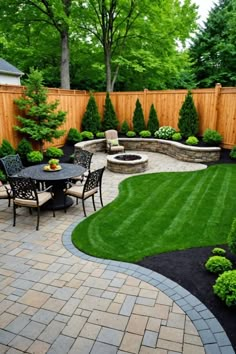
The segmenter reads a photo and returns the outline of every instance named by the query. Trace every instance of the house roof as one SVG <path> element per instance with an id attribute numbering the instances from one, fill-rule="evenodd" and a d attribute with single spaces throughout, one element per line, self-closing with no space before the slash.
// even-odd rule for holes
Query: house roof
<path id="1" fill-rule="evenodd" d="M 6 61 L 4 59 L 0 58 L 0 73 L 8 74 L 9 75 L 20 76 L 24 74 L 24 73 Z"/>

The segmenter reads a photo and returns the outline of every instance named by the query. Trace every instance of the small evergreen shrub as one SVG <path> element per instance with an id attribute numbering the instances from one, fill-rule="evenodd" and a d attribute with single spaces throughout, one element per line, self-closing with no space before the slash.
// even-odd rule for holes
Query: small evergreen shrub
<path id="1" fill-rule="evenodd" d="M 58 158 L 63 156 L 64 154 L 62 149 L 54 147 L 51 147 L 47 148 L 47 149 L 45 153 L 45 157 L 46 156 L 50 158 Z"/>
<path id="2" fill-rule="evenodd" d="M 216 247 L 212 250 L 212 254 L 220 256 L 224 256 L 226 253 L 226 251 L 222 248 Z"/>
<path id="3" fill-rule="evenodd" d="M 177 132 L 172 135 L 172 140 L 175 141 L 181 141 L 182 140 L 182 136 L 181 133 Z"/>
<path id="4" fill-rule="evenodd" d="M 152 104 L 150 108 L 149 116 L 147 126 L 147 128 L 151 133 L 153 136 L 156 130 L 157 131 L 159 128 L 159 122 L 158 118 L 157 113 L 153 104 Z"/>
<path id="5" fill-rule="evenodd" d="M 32 145 L 27 139 L 23 138 L 19 143 L 16 151 L 22 159 L 26 159 L 27 154 L 31 152 L 32 150 L 33 152 L 33 148 Z"/>
<path id="6" fill-rule="evenodd" d="M 14 149 L 9 141 L 5 139 L 3 139 L 2 142 L 2 144 L 0 148 L 0 157 L 4 157 L 10 155 L 14 155 L 15 153 L 15 149 Z"/>
<path id="7" fill-rule="evenodd" d="M 33 151 L 27 154 L 27 158 L 28 162 L 35 164 L 40 163 L 42 160 L 43 162 L 43 154 L 39 151 Z"/>
<path id="8" fill-rule="evenodd" d="M 2 183 L 6 182 L 7 178 L 3 170 L 0 169 L 0 180 Z"/>
<path id="9" fill-rule="evenodd" d="M 139 132 L 146 129 L 144 117 L 143 110 L 140 102 L 137 98 L 136 105 L 133 116 L 133 129 L 136 133 L 140 133 Z"/>
<path id="10" fill-rule="evenodd" d="M 144 138 L 147 137 L 151 137 L 152 134 L 151 133 L 149 130 L 144 130 L 139 133 L 140 137 Z"/>
<path id="11" fill-rule="evenodd" d="M 225 257 L 215 255 L 217 256 L 211 256 L 207 261 L 205 264 L 205 268 L 209 271 L 213 273 L 222 273 L 225 271 L 231 270 L 232 268 L 232 262 L 228 259 Z"/>
<path id="12" fill-rule="evenodd" d="M 203 134 L 203 141 L 208 145 L 213 146 L 217 146 L 221 143 L 223 138 L 220 133 L 215 130 L 210 129 L 206 129 L 204 133 Z"/>
<path id="13" fill-rule="evenodd" d="M 176 132 L 175 129 L 169 126 L 163 126 L 159 128 L 159 130 L 154 133 L 154 136 L 157 138 L 167 140 L 171 139 L 174 133 Z"/>
<path id="14" fill-rule="evenodd" d="M 131 138 L 136 136 L 136 133 L 133 131 L 128 131 L 126 134 L 127 137 Z"/>
<path id="15" fill-rule="evenodd" d="M 233 159 L 236 159 L 236 146 L 235 146 L 231 149 L 230 153 L 230 157 Z"/>
<path id="16" fill-rule="evenodd" d="M 104 108 L 104 112 L 102 124 L 102 127 L 104 131 L 111 129 L 117 130 L 117 125 L 118 127 L 119 122 L 116 115 L 109 93 L 107 91 L 106 96 Z"/>
<path id="17" fill-rule="evenodd" d="M 97 132 L 96 135 L 97 138 L 104 138 L 105 137 L 105 133 L 103 132 Z"/>
<path id="18" fill-rule="evenodd" d="M 195 136 L 189 136 L 191 137 L 187 137 L 189 138 L 185 141 L 187 145 L 197 145 L 199 141 Z"/>
<path id="19" fill-rule="evenodd" d="M 129 126 L 127 121 L 126 120 L 124 121 L 123 122 L 121 126 L 120 133 L 122 134 L 126 134 L 129 130 Z"/>
<path id="20" fill-rule="evenodd" d="M 101 130 L 101 117 L 98 111 L 98 109 L 97 104 L 93 95 L 90 95 L 90 98 L 87 105 L 86 110 L 83 117 L 82 122 L 82 127 L 84 131 L 88 131 L 93 133 L 94 134 Z"/>
<path id="21" fill-rule="evenodd" d="M 81 133 L 75 128 L 70 128 L 70 129 L 67 136 L 67 142 L 72 143 L 70 144 L 74 144 L 81 141 L 82 139 Z"/>
<path id="22" fill-rule="evenodd" d="M 188 91 L 188 93 L 182 106 L 180 110 L 179 115 L 178 127 L 180 131 L 180 132 L 184 138 L 188 138 L 190 136 L 194 136 L 198 133 L 199 125 L 198 114 L 196 109 L 195 106 L 192 95 L 190 91 Z"/>
<path id="23" fill-rule="evenodd" d="M 236 270 L 231 270 L 233 271 L 227 271 L 220 275 L 217 279 L 213 288 L 214 294 L 216 294 L 221 300 L 225 302 L 227 306 L 236 306 Z"/>
<path id="24" fill-rule="evenodd" d="M 228 235 L 228 245 L 231 252 L 236 255 L 236 218 L 235 218 L 232 223 L 230 231 Z"/>
<path id="25" fill-rule="evenodd" d="M 82 132 L 81 133 L 82 139 L 85 140 L 92 140 L 94 138 L 94 134 L 92 132 L 88 131 L 84 131 Z"/>

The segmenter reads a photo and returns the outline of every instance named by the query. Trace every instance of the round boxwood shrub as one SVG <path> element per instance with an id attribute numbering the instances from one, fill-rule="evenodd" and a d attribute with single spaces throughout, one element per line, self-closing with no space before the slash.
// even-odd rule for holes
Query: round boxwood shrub
<path id="1" fill-rule="evenodd" d="M 34 150 L 33 149 L 32 145 L 27 139 L 23 138 L 19 143 L 16 152 L 17 150 L 17 152 L 22 159 L 25 159 L 26 158 L 28 153 L 29 153 Z"/>
<path id="2" fill-rule="evenodd" d="M 143 130 L 139 133 L 140 137 L 144 138 L 147 137 L 151 137 L 151 132 L 148 130 Z"/>
<path id="3" fill-rule="evenodd" d="M 236 218 L 235 218 L 232 223 L 230 231 L 228 235 L 228 244 L 230 251 L 234 254 L 236 254 Z"/>
<path id="4" fill-rule="evenodd" d="M 62 149 L 54 147 L 51 147 L 47 148 L 47 149 L 45 153 L 46 156 L 50 158 L 58 158 L 63 156 L 64 154 Z"/>
<path id="5" fill-rule="evenodd" d="M 191 136 L 184 142 L 188 145 L 197 145 L 199 141 L 195 136 Z"/>
<path id="6" fill-rule="evenodd" d="M 159 128 L 159 130 L 154 133 L 154 135 L 156 138 L 163 139 L 167 140 L 172 139 L 173 134 L 177 131 L 172 127 L 170 126 L 163 126 Z"/>
<path id="7" fill-rule="evenodd" d="M 177 132 L 172 135 L 172 140 L 174 141 L 178 141 L 182 140 L 182 136 L 181 133 Z"/>
<path id="8" fill-rule="evenodd" d="M 227 306 L 236 306 L 236 270 L 231 270 L 233 271 L 227 271 L 220 275 L 217 279 L 213 288 L 214 294 L 216 294 L 221 300 L 225 302 Z"/>
<path id="9" fill-rule="evenodd" d="M 203 141 L 208 145 L 213 146 L 217 146 L 221 143 L 223 138 L 222 138 L 221 134 L 217 131 L 212 129 L 206 129 L 204 133 L 203 134 Z"/>
<path id="10" fill-rule="evenodd" d="M 27 158 L 28 162 L 33 163 L 31 164 L 36 164 L 41 162 L 42 160 L 43 162 L 43 154 L 39 151 L 33 151 L 27 154 Z"/>
<path id="11" fill-rule="evenodd" d="M 70 128 L 70 129 L 67 136 L 67 142 L 73 144 L 74 144 L 81 141 L 82 139 L 82 137 L 79 131 L 75 128 Z"/>
<path id="12" fill-rule="evenodd" d="M 222 273 L 225 271 L 231 270 L 232 268 L 232 262 L 228 259 L 226 257 L 220 256 L 211 256 L 207 261 L 205 264 L 205 268 L 209 271 L 213 273 Z"/>
<path id="13" fill-rule="evenodd" d="M 236 159 L 236 146 L 235 146 L 231 149 L 230 153 L 230 157 L 233 159 Z"/>
<path id="14" fill-rule="evenodd" d="M 88 131 L 84 131 L 82 132 L 81 133 L 82 139 L 85 140 L 92 140 L 94 138 L 94 134 L 92 132 Z"/>
<path id="15" fill-rule="evenodd" d="M 212 250 L 212 254 L 220 256 L 224 256 L 226 253 L 226 251 L 222 248 L 216 247 Z"/>
<path id="16" fill-rule="evenodd" d="M 104 138 L 105 137 L 105 133 L 103 132 L 97 132 L 96 135 L 97 138 Z"/>
<path id="17" fill-rule="evenodd" d="M 131 138 L 136 136 L 136 133 L 133 131 L 128 131 L 126 134 L 127 137 Z"/>

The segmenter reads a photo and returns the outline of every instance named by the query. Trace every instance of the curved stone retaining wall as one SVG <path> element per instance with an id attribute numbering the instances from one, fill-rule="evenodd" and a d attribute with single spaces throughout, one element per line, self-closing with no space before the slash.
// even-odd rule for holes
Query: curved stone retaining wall
<path id="1" fill-rule="evenodd" d="M 119 140 L 120 144 L 124 145 L 125 150 L 144 151 L 157 152 L 165 154 L 175 158 L 182 161 L 193 162 L 210 162 L 217 161 L 220 159 L 220 155 L 221 147 L 196 147 L 184 145 L 177 142 L 158 139 L 132 138 L 120 138 Z M 75 144 L 75 149 L 84 149 L 88 150 L 92 152 L 101 151 L 105 151 L 106 146 L 105 139 L 97 139 L 95 140 L 87 141 L 83 141 L 79 143 Z"/>

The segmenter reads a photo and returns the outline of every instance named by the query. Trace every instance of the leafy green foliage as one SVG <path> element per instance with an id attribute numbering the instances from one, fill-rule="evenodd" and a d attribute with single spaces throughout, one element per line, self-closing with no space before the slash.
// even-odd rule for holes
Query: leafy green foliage
<path id="1" fill-rule="evenodd" d="M 234 254 L 236 254 L 236 218 L 235 218 L 232 223 L 230 231 L 228 235 L 228 244 L 230 251 Z"/>
<path id="2" fill-rule="evenodd" d="M 84 131 L 82 132 L 81 133 L 82 139 L 85 140 L 92 140 L 94 138 L 94 134 L 92 132 L 88 131 Z"/>
<path id="3" fill-rule="evenodd" d="M 185 141 L 187 145 L 197 145 L 199 141 L 195 136 L 189 136 L 187 140 Z"/>
<path id="4" fill-rule="evenodd" d="M 4 157 L 8 155 L 13 155 L 15 154 L 15 150 L 9 141 L 5 139 L 3 139 L 2 144 L 0 147 L 0 157 Z"/>
<path id="5" fill-rule="evenodd" d="M 167 140 L 171 139 L 174 133 L 176 132 L 174 128 L 169 126 L 163 126 L 159 128 L 159 130 L 154 133 L 154 136 L 157 138 Z"/>
<path id="6" fill-rule="evenodd" d="M 33 151 L 33 149 L 32 145 L 27 139 L 23 138 L 19 143 L 17 147 L 17 150 L 16 151 L 22 159 L 25 159 L 28 153 L 32 151 Z"/>
<path id="7" fill-rule="evenodd" d="M 70 128 L 67 136 L 67 142 L 72 143 L 70 144 L 74 144 L 80 142 L 82 139 L 81 133 L 75 128 Z"/>
<path id="8" fill-rule="evenodd" d="M 217 146 L 221 143 L 223 138 L 219 132 L 215 130 L 211 129 L 206 129 L 204 133 L 203 134 L 203 141 L 207 144 L 211 146 Z"/>
<path id="9" fill-rule="evenodd" d="M 63 156 L 64 154 L 62 149 L 54 147 L 51 147 L 47 148 L 47 149 L 45 153 L 45 157 L 46 156 L 50 158 L 58 158 Z"/>
<path id="10" fill-rule="evenodd" d="M 137 98 L 136 105 L 133 116 L 133 129 L 136 133 L 140 133 L 139 132 L 146 129 L 144 117 L 143 110 L 140 102 Z"/>
<path id="11" fill-rule="evenodd" d="M 195 106 L 192 95 L 190 91 L 188 91 L 188 93 L 185 98 L 185 100 L 180 110 L 179 115 L 178 127 L 180 130 L 180 132 L 184 138 L 188 138 L 190 136 L 194 136 L 198 133 L 199 125 L 198 114 L 196 109 Z"/>
<path id="12" fill-rule="evenodd" d="M 3 183 L 7 181 L 7 178 L 3 170 L 0 169 L 0 181 Z"/>
<path id="13" fill-rule="evenodd" d="M 118 127 L 119 122 L 116 115 L 109 93 L 107 91 L 106 96 L 104 110 L 104 114 L 102 123 L 102 127 L 104 131 L 111 129 L 117 130 L 117 125 Z"/>
<path id="14" fill-rule="evenodd" d="M 126 134 L 127 137 L 131 138 L 136 136 L 136 132 L 132 131 L 128 131 Z"/>
<path id="15" fill-rule="evenodd" d="M 151 133 L 149 130 L 144 130 L 140 132 L 139 133 L 140 137 L 144 138 L 147 137 L 151 137 L 152 134 Z"/>
<path id="16" fill-rule="evenodd" d="M 19 126 L 15 126 L 14 129 L 29 136 L 33 140 L 39 142 L 41 152 L 43 149 L 43 145 L 45 141 L 50 142 L 54 139 L 56 139 L 64 135 L 65 131 L 57 129 L 65 120 L 66 112 L 56 110 L 60 102 L 58 101 L 47 103 L 47 91 L 44 87 L 42 73 L 37 70 L 32 70 L 26 81 L 26 87 L 23 96 L 15 101 L 20 110 L 24 111 L 24 116 L 17 116 L 18 121 L 22 124 Z"/>
<path id="17" fill-rule="evenodd" d="M 121 126 L 120 132 L 123 134 L 126 134 L 129 130 L 129 126 L 127 121 L 125 120 L 124 120 Z"/>
<path id="18" fill-rule="evenodd" d="M 182 140 L 182 136 L 181 133 L 177 132 L 172 135 L 172 140 L 175 141 L 181 141 Z"/>
<path id="19" fill-rule="evenodd" d="M 153 104 L 152 104 L 150 108 L 149 116 L 147 126 L 148 130 L 150 131 L 152 135 L 159 129 L 159 122 L 158 118 L 157 113 Z"/>
<path id="20" fill-rule="evenodd" d="M 103 132 L 97 132 L 96 135 L 97 138 L 105 138 L 105 133 Z"/>
<path id="21" fill-rule="evenodd" d="M 43 154 L 39 151 L 32 151 L 27 154 L 27 158 L 28 162 L 35 163 L 41 163 L 39 162 L 43 161 Z"/>
<path id="22" fill-rule="evenodd" d="M 90 96 L 82 121 L 82 126 L 84 131 L 89 131 L 95 134 L 101 129 L 101 119 L 95 99 L 93 95 L 90 95 Z"/>
<path id="23" fill-rule="evenodd" d="M 223 301 L 225 302 L 227 306 L 236 306 L 236 270 L 230 270 L 232 271 L 227 271 L 220 275 L 217 279 L 213 288 L 214 293 Z"/>
<path id="24" fill-rule="evenodd" d="M 236 146 L 235 146 L 231 149 L 230 153 L 230 156 L 231 158 L 236 159 Z"/>
<path id="25" fill-rule="evenodd" d="M 220 256 L 224 256 L 226 253 L 227 252 L 223 249 L 224 248 L 216 247 L 212 250 L 212 254 Z"/>
<path id="26" fill-rule="evenodd" d="M 214 255 L 209 258 L 205 264 L 205 268 L 209 271 L 213 273 L 222 273 L 225 271 L 231 270 L 232 268 L 232 262 L 228 259 L 227 258 L 222 256 Z"/>

